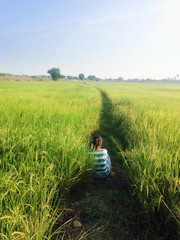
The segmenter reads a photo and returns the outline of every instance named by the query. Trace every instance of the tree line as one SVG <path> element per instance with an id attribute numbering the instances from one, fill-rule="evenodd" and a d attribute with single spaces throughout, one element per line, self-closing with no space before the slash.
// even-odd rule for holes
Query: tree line
<path id="1" fill-rule="evenodd" d="M 117 78 L 108 78 L 104 79 L 95 77 L 97 76 L 91 75 L 90 75 L 86 78 L 84 74 L 82 73 L 79 74 L 77 78 L 77 76 L 67 76 L 61 75 L 60 70 L 59 68 L 53 68 L 49 70 L 46 72 L 50 74 L 52 79 L 55 80 L 57 80 L 63 78 L 70 80 L 86 80 L 95 81 L 112 82 L 118 82 L 127 83 L 125 82 L 134 83 L 159 83 L 176 84 L 180 84 L 180 82 L 179 75 L 174 76 L 176 77 L 170 78 L 166 78 L 159 80 L 147 78 L 148 79 L 137 79 L 139 78 L 131 79 L 125 79 L 121 77 Z"/>
<path id="2" fill-rule="evenodd" d="M 84 80 L 85 78 L 84 74 L 82 73 L 80 73 L 78 77 L 70 76 L 65 76 L 60 73 L 60 68 L 52 68 L 50 69 L 46 72 L 50 74 L 52 79 L 56 81 L 56 80 L 66 78 L 69 80 L 76 79 Z"/>
<path id="3" fill-rule="evenodd" d="M 111 82 L 132 83 L 156 83 L 175 84 L 180 84 L 180 77 L 178 74 L 175 76 L 171 78 L 165 78 L 160 80 L 147 78 L 148 79 L 140 79 L 136 78 L 132 79 L 124 79 L 123 77 L 115 78 L 104 78 L 106 79 L 96 77 L 95 75 L 90 75 L 86 77 L 85 76 L 83 73 L 79 73 L 79 75 L 77 76 L 69 76 L 71 75 L 66 76 L 61 74 L 60 69 L 61 68 L 52 68 L 47 71 L 47 73 L 50 75 L 36 75 L 32 76 L 24 75 L 16 75 L 8 73 L 0 73 L 0 77 L 20 77 L 24 78 L 26 77 L 30 78 L 34 78 L 38 80 L 40 78 L 46 79 L 50 78 L 55 81 L 62 79 L 73 80 L 87 80 L 92 81 Z"/>

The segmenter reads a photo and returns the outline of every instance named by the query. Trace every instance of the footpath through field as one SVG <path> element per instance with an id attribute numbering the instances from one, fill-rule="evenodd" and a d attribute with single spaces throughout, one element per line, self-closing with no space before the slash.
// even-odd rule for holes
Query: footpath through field
<path id="1" fill-rule="evenodd" d="M 79 240 L 81 239 L 98 240 L 102 239 L 107 240 L 125 240 L 144 239 L 144 230 L 140 228 L 137 219 L 137 211 L 134 210 L 138 208 L 138 202 L 132 198 L 128 184 L 121 174 L 123 172 L 121 160 L 116 157 L 116 152 L 115 145 L 113 142 L 113 138 L 117 132 L 114 126 L 112 111 L 112 103 L 105 92 L 99 90 L 102 98 L 102 107 L 99 130 L 93 133 L 93 136 L 98 135 L 102 136 L 103 140 L 103 147 L 107 149 L 112 161 L 113 170 L 117 172 L 115 177 L 108 177 L 105 179 L 93 179 L 91 183 L 84 185 L 80 188 L 76 188 L 71 194 L 69 201 L 70 203 L 69 207 L 74 209 L 75 213 L 72 217 L 73 221 L 75 220 L 78 226 L 74 228 L 72 222 L 67 225 L 65 232 L 65 239 Z"/>

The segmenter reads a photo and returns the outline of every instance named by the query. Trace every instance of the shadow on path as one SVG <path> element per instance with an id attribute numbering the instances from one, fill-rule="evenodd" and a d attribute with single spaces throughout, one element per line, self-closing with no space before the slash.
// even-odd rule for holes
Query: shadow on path
<path id="1" fill-rule="evenodd" d="M 102 107 L 100 119 L 99 129 L 93 133 L 93 136 L 98 135 L 100 135 L 103 139 L 103 147 L 108 149 L 108 152 L 111 157 L 113 165 L 114 165 L 118 164 L 118 160 L 116 154 L 116 150 L 115 146 L 113 142 L 113 138 L 116 138 L 118 134 L 116 129 L 116 125 L 113 114 L 113 105 L 111 100 L 104 91 L 98 89 L 101 95 L 102 101 Z M 121 135 L 122 140 L 121 144 L 125 146 L 124 142 L 125 136 Z"/>
<path id="2" fill-rule="evenodd" d="M 98 135 L 100 135 L 103 139 L 103 145 L 102 147 L 107 149 L 111 159 L 113 171 L 117 172 L 115 180 L 116 180 L 112 187 L 116 187 L 117 189 L 121 189 L 121 191 L 123 187 L 128 193 L 129 191 L 129 187 L 130 187 L 127 181 L 126 172 L 126 171 L 123 167 L 123 161 L 119 154 L 117 156 L 117 152 L 119 152 L 119 148 L 118 147 L 125 150 L 128 146 L 128 144 L 126 140 L 126 135 L 125 137 L 126 131 L 122 128 L 120 133 L 119 131 L 121 123 L 123 125 L 124 125 L 123 121 L 125 120 L 119 118 L 118 120 L 114 117 L 113 113 L 114 109 L 113 104 L 111 100 L 108 96 L 107 93 L 99 89 L 98 89 L 101 95 L 102 101 L 102 107 L 99 126 L 99 129 L 92 134 L 92 137 Z"/>

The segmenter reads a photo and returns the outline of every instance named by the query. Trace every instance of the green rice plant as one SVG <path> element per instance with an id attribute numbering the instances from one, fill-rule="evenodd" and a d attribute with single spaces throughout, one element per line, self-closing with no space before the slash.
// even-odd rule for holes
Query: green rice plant
<path id="1" fill-rule="evenodd" d="M 180 168 L 179 164 L 180 154 L 180 147 L 179 143 L 180 139 L 180 86 L 176 85 L 162 85 L 140 84 L 104 84 L 101 88 L 108 93 L 112 100 L 114 121 L 116 125 L 116 137 L 114 141 L 119 150 L 118 153 L 121 159 L 123 158 L 126 169 L 127 179 L 130 179 L 131 183 L 139 197 L 140 200 L 148 212 L 159 212 L 166 217 L 166 220 L 173 219 L 179 224 L 180 220 Z"/>
<path id="2" fill-rule="evenodd" d="M 97 90 L 89 86 L 80 83 L 50 82 L 0 82 L 0 89 L 0 184 L 0 239 L 49 239 L 51 234 L 51 230 L 55 221 L 58 217 L 57 208 L 63 208 L 62 201 L 64 196 L 76 182 L 87 180 L 90 174 L 93 164 L 89 160 L 87 156 L 89 140 L 92 133 L 98 126 L 101 103 L 100 95 Z"/>

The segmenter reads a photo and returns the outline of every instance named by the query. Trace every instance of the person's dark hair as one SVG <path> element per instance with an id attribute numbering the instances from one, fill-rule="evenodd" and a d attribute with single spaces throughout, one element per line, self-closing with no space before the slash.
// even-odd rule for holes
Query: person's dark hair
<path id="1" fill-rule="evenodd" d="M 103 141 L 102 137 L 98 136 L 95 136 L 92 140 L 91 142 L 92 146 L 93 144 L 92 149 L 96 149 L 101 145 Z"/>

